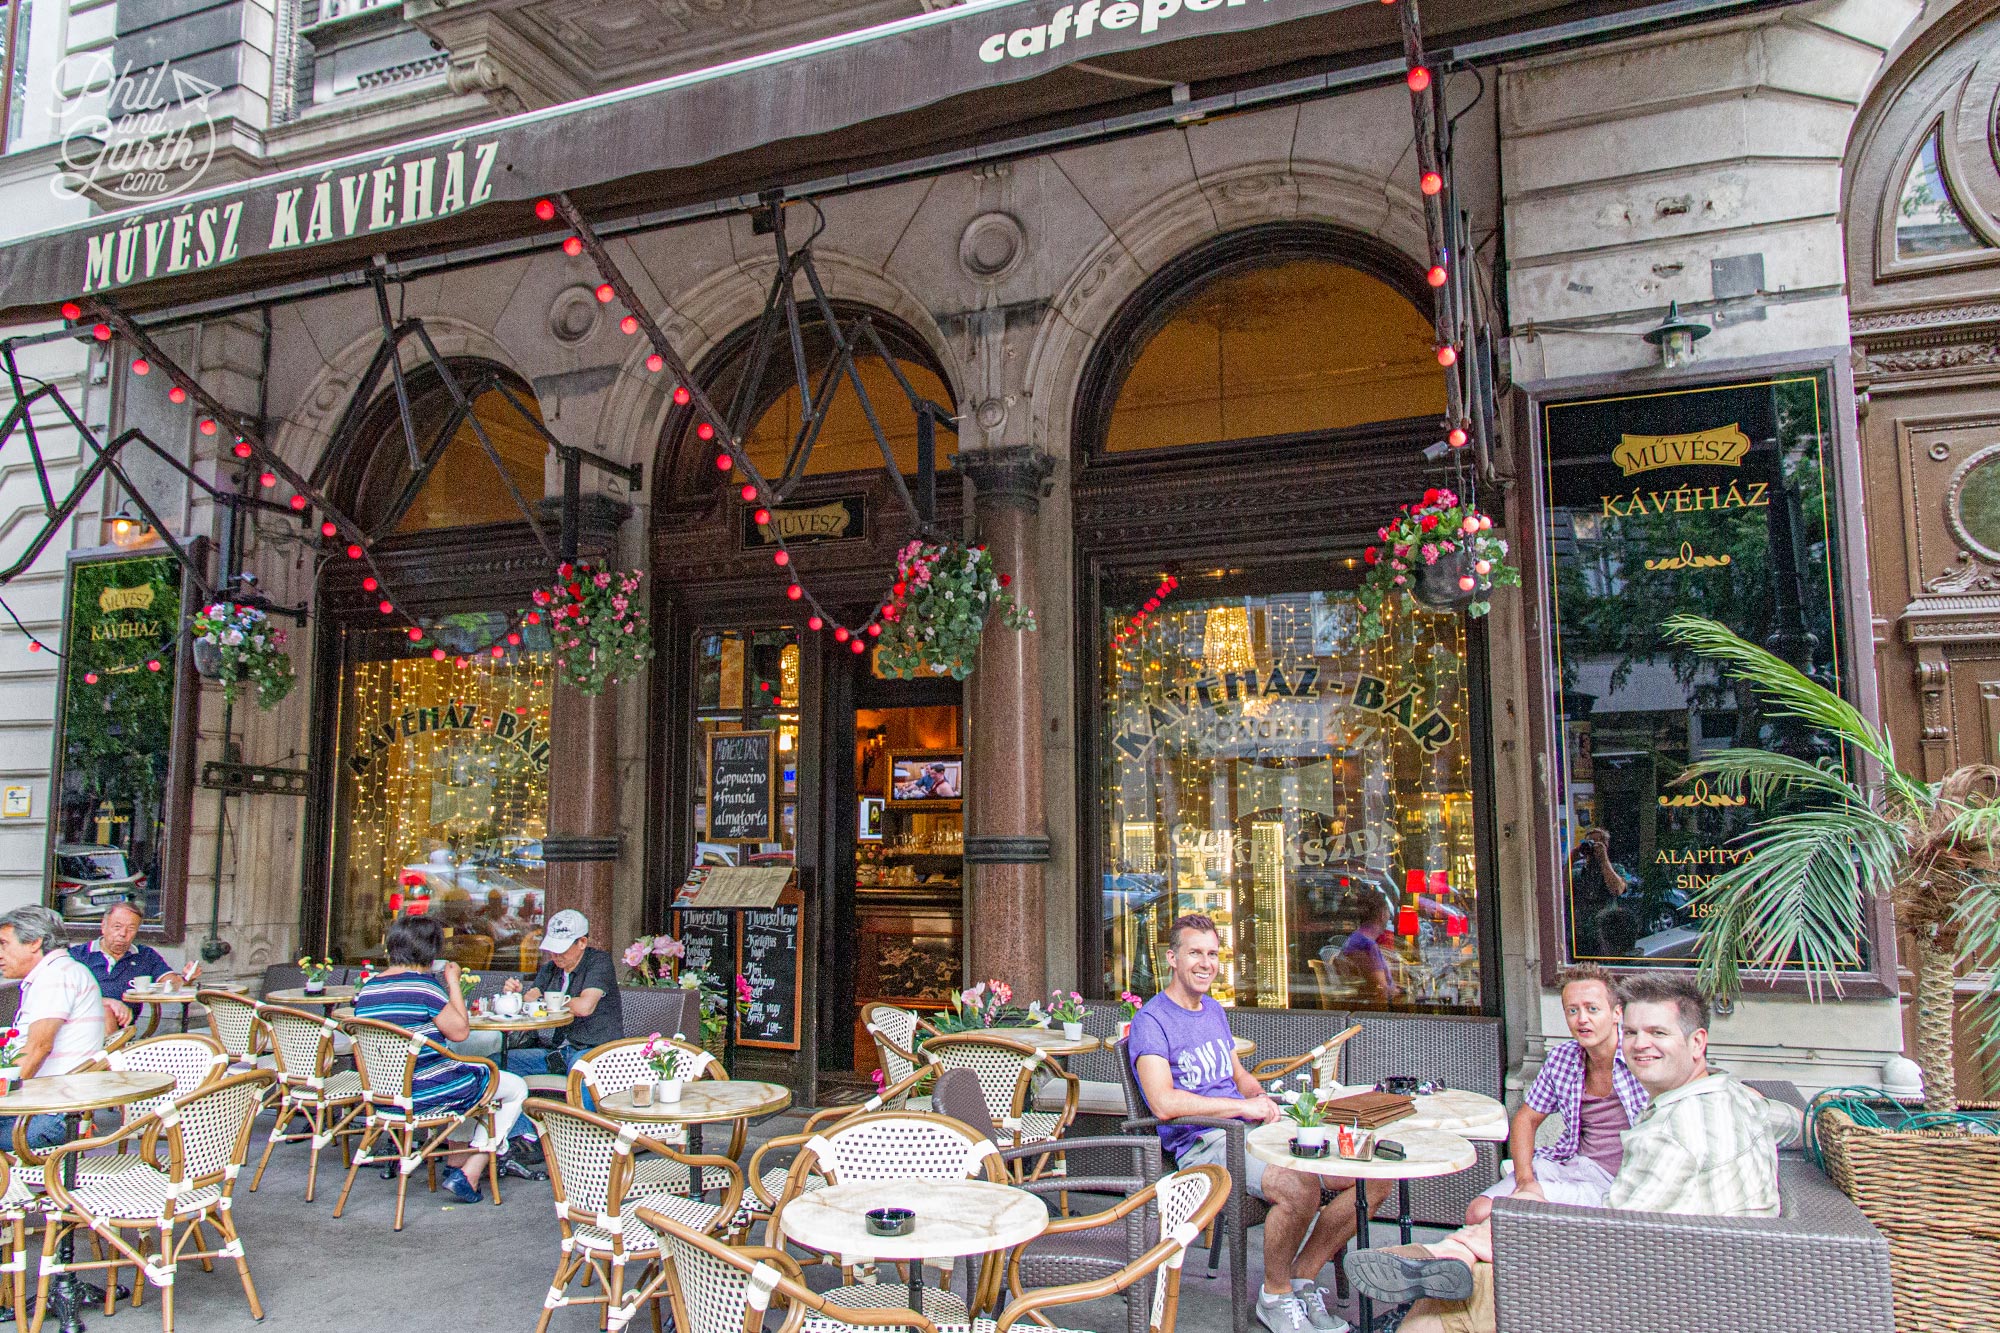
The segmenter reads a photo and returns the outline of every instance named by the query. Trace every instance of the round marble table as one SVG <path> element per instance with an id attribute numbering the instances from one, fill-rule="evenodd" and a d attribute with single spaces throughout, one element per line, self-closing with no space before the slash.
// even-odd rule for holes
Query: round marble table
<path id="1" fill-rule="evenodd" d="M 153 1035 L 159 1027 L 163 1011 L 171 1006 L 180 1009 L 179 1031 L 188 1032 L 190 1008 L 198 1001 L 198 989 L 209 989 L 241 994 L 248 990 L 242 983 L 221 983 L 213 986 L 198 988 L 192 985 L 185 985 L 172 989 L 157 987 L 129 989 L 120 997 L 123 1003 L 136 1009 L 142 1007 L 150 1009 L 147 1026 L 140 1035 L 142 1039 Z"/>
<path id="2" fill-rule="evenodd" d="M 1511 1126 L 1505 1106 L 1496 1099 L 1469 1091 L 1447 1089 L 1435 1094 L 1413 1096 L 1414 1114 L 1387 1127 L 1392 1131 L 1403 1130 L 1443 1130 L 1476 1142 L 1506 1142 Z M 1318 1090 L 1319 1099 L 1324 1100 L 1375 1091 L 1371 1085 L 1324 1086 Z"/>
<path id="3" fill-rule="evenodd" d="M 358 994 L 358 987 L 342 985 L 328 985 L 322 991 L 309 993 L 302 988 L 283 989 L 269 992 L 262 998 L 267 1002 L 290 1007 L 335 1006 L 352 1002 Z"/>
<path id="4" fill-rule="evenodd" d="M 171 1091 L 175 1080 L 168 1074 L 134 1071 L 111 1071 L 50 1076 L 26 1080 L 0 1097 L 0 1116 L 25 1117 L 42 1114 L 62 1115 L 67 1123 L 67 1139 L 74 1140 L 80 1131 L 82 1117 L 97 1110 L 116 1107 Z M 103 1297 L 102 1291 L 81 1282 L 68 1266 L 74 1261 L 74 1231 L 64 1233 L 57 1255 L 64 1268 L 55 1278 L 49 1294 L 49 1312 L 57 1330 L 83 1330 L 79 1311 Z M 64 1155 L 61 1168 L 63 1186 L 74 1189 L 79 1154 Z M 11 1153 L 13 1144 L 4 1145 Z"/>
<path id="5" fill-rule="evenodd" d="M 1091 1053 L 1102 1048 L 1104 1041 L 1097 1036 L 1086 1034 L 1075 1040 L 1066 1037 L 1060 1027 L 1045 1028 L 1028 1026 L 992 1028 L 972 1035 L 988 1035 L 1037 1048 L 1054 1057 L 1066 1057 Z"/>
<path id="6" fill-rule="evenodd" d="M 822 1253 L 909 1263 L 908 1309 L 923 1311 L 924 1260 L 967 1257 L 1008 1250 L 1041 1236 L 1049 1224 L 1049 1213 L 1042 1198 L 1011 1186 L 980 1180 L 906 1179 L 836 1184 L 793 1198 L 777 1216 L 784 1237 Z M 879 1237 L 867 1229 L 865 1214 L 886 1207 L 908 1208 L 916 1216 L 909 1236 Z"/>
<path id="7" fill-rule="evenodd" d="M 750 1080 L 698 1079 L 685 1081 L 680 1100 L 643 1106 L 633 1104 L 631 1088 L 596 1098 L 596 1113 L 615 1120 L 687 1125 L 689 1152 L 700 1155 L 703 1124 L 744 1120 L 782 1110 L 791 1105 L 791 1091 L 781 1085 Z M 700 1198 L 703 1192 L 701 1167 L 689 1170 L 690 1197 Z"/>
<path id="8" fill-rule="evenodd" d="M 573 1020 L 566 1005 L 551 1007 L 543 1016 L 535 1017 L 526 1007 L 516 1016 L 504 1017 L 490 1011 L 485 1013 L 470 1012 L 468 1026 L 475 1031 L 493 1031 L 502 1033 L 547 1030 L 569 1025 Z"/>
<path id="9" fill-rule="evenodd" d="M 1418 1129 L 1407 1118 L 1376 1131 L 1377 1139 L 1400 1143 L 1407 1155 L 1404 1160 L 1394 1161 L 1378 1157 L 1363 1161 L 1340 1158 L 1337 1154 L 1322 1158 L 1294 1158 L 1287 1145 L 1297 1129 L 1288 1119 L 1250 1129 L 1246 1137 L 1246 1151 L 1267 1164 L 1325 1177 L 1397 1181 L 1399 1200 L 1399 1225 L 1402 1244 L 1411 1243 L 1413 1228 L 1409 1181 L 1448 1175 L 1471 1168 L 1477 1160 L 1476 1149 L 1467 1138 L 1449 1131 Z M 1355 1190 L 1357 1224 L 1354 1248 L 1368 1249 L 1370 1211 L 1364 1186 L 1358 1184 Z M 1373 1318 L 1372 1301 L 1357 1294 L 1361 1318 L 1358 1328 L 1371 1329 Z"/>

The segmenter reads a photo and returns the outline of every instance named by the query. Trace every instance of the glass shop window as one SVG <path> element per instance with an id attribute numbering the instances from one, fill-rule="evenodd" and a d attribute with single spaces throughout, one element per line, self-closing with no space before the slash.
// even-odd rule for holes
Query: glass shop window
<path id="1" fill-rule="evenodd" d="M 1168 576 L 1102 608 L 1107 653 L 1101 685 L 1102 991 L 1153 994 L 1162 983 L 1167 928 L 1178 915 L 1201 912 L 1216 920 L 1224 947 L 1223 974 L 1212 993 L 1225 1004 L 1271 1008 L 1479 1008 L 1481 993 L 1468 676 L 1462 620 L 1446 615 L 1395 614 L 1384 637 L 1364 646 L 1356 635 L 1360 606 L 1352 592 L 1320 588 L 1254 593 L 1228 591 L 1242 579 Z"/>
<path id="2" fill-rule="evenodd" d="M 693 825 L 698 864 L 711 866 L 790 865 L 794 859 L 797 817 L 800 653 L 797 631 L 790 627 L 748 630 L 704 630 L 695 637 L 695 708 Z M 746 842 L 712 840 L 708 807 L 710 738 L 718 734 L 771 732 L 774 767 L 776 817 L 770 841 Z"/>
<path id="3" fill-rule="evenodd" d="M 1894 226 L 1897 258 L 1914 259 L 1945 254 L 1974 251 L 1984 248 L 1965 223 L 1946 182 L 1939 151 L 1939 133 L 1935 130 L 1925 139 L 1908 170 L 1898 198 Z"/>

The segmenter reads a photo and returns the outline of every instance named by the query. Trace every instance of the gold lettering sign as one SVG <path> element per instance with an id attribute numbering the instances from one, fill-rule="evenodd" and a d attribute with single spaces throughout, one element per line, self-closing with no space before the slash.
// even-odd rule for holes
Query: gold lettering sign
<path id="1" fill-rule="evenodd" d="M 1644 567 L 1649 571 L 1666 571 L 1725 567 L 1731 565 L 1733 557 L 1727 553 L 1717 556 L 1696 553 L 1690 542 L 1683 542 L 1676 556 L 1646 559 Z"/>
<path id="2" fill-rule="evenodd" d="M 1611 454 L 1626 476 L 1665 467 L 1696 465 L 1739 467 L 1751 444 L 1737 422 L 1724 427 L 1673 435 L 1623 435 Z"/>
<path id="3" fill-rule="evenodd" d="M 1658 796 L 1657 802 L 1660 807 L 1671 808 L 1730 808 L 1748 804 L 1748 797 L 1741 794 L 1732 795 L 1719 791 L 1711 791 L 1704 781 L 1696 780 L 1686 794 Z"/>
<path id="4" fill-rule="evenodd" d="M 107 587 L 100 592 L 98 600 L 100 611 L 104 613 L 131 610 L 147 610 L 152 607 L 155 597 L 155 587 L 149 583 L 130 588 Z"/>
<path id="5" fill-rule="evenodd" d="M 781 538 L 788 541 L 804 538 L 837 539 L 846 536 L 852 520 L 852 514 L 847 503 L 836 501 L 811 509 L 772 509 L 770 522 L 758 526 L 766 542 Z"/>

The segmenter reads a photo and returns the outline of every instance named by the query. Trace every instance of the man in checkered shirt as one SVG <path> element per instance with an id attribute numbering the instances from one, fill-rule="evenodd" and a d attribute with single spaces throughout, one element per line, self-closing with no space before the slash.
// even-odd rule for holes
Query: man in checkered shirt
<path id="1" fill-rule="evenodd" d="M 1760 1095 L 1706 1065 L 1709 1005 L 1692 983 L 1682 977 L 1634 977 L 1623 986 L 1623 1056 L 1652 1099 L 1623 1138 L 1623 1157 L 1604 1204 L 1626 1210 L 1728 1216 L 1775 1216 L 1779 1210 L 1775 1138 Z M 1492 1278 L 1493 1251 L 1490 1222 L 1464 1228 L 1435 1245 L 1363 1251 L 1348 1257 L 1347 1270 L 1353 1285 L 1374 1299 L 1398 1303 L 1420 1297 L 1402 1326 L 1402 1333 L 1494 1333 L 1496 1325 Z"/>

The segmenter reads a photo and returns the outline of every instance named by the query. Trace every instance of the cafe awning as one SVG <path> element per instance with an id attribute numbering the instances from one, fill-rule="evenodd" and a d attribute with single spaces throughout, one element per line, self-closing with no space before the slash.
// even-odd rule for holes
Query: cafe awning
<path id="1" fill-rule="evenodd" d="M 134 312 L 223 300 L 314 277 L 356 271 L 382 253 L 400 261 L 522 240 L 550 230 L 532 209 L 534 199 L 563 191 L 601 223 L 813 181 L 1172 104 L 1176 84 L 1198 99 L 1401 57 L 1394 7 L 1367 0 L 993 0 L 961 6 L 370 152 L 203 190 L 20 240 L 0 249 L 0 323 L 55 317 L 63 301 L 107 295 Z M 1712 11 L 1740 0 L 1688 0 L 1647 7 L 1602 0 L 1567 4 L 1528 0 L 1428 0 L 1423 21 L 1433 45 L 1626 13 Z"/>

